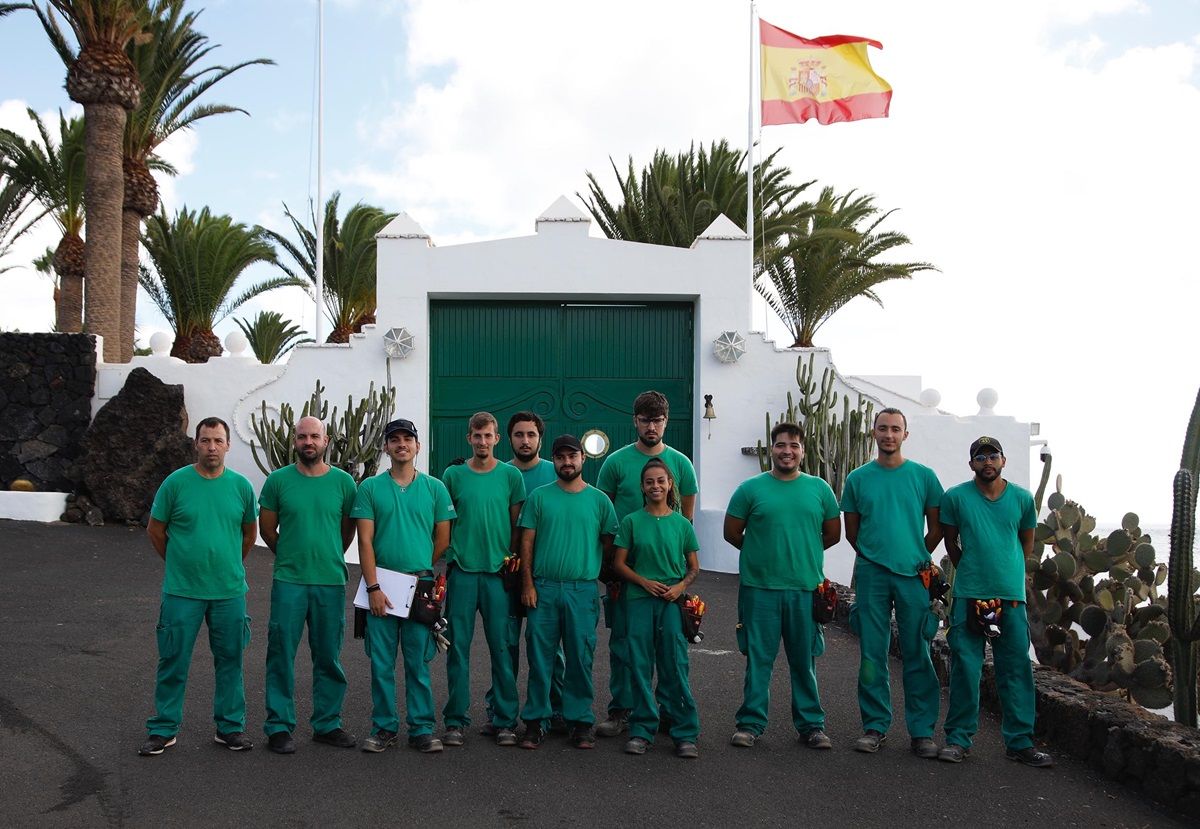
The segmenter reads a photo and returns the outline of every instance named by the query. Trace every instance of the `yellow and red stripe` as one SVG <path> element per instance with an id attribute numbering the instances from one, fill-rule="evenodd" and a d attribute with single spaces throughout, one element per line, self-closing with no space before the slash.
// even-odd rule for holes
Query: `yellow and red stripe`
<path id="1" fill-rule="evenodd" d="M 814 118 L 823 124 L 888 116 L 892 92 L 892 87 L 872 70 L 867 54 L 867 47 L 883 48 L 881 42 L 854 36 L 836 35 L 807 39 L 760 20 L 762 125 L 800 123 Z"/>

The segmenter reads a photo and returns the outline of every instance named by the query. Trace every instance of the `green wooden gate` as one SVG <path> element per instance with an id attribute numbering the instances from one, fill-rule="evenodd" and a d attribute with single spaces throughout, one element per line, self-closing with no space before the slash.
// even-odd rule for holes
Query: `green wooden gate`
<path id="1" fill-rule="evenodd" d="M 665 436 L 666 442 L 691 457 L 693 441 L 693 308 L 692 303 L 603 304 L 552 302 L 435 301 L 431 303 L 431 435 L 424 441 L 432 474 L 439 475 L 455 458 L 470 457 L 466 436 L 469 417 L 479 410 L 495 414 L 502 433 L 512 413 L 525 409 L 536 411 L 547 423 L 542 456 L 549 456 L 549 445 L 558 434 L 569 433 L 579 437 L 592 428 L 601 430 L 610 438 L 610 452 L 636 439 L 631 404 L 639 392 L 654 388 L 669 397 L 672 415 Z M 584 478 L 594 484 L 602 459 L 587 459 Z M 506 434 L 496 453 L 503 461 L 512 457 Z M 402 411 L 404 393 L 400 389 L 398 409 Z"/>

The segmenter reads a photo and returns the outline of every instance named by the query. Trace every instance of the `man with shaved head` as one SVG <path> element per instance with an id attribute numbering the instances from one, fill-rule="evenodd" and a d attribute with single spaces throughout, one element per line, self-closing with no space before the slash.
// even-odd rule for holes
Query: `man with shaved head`
<path id="1" fill-rule="evenodd" d="M 288 755 L 295 751 L 294 658 L 307 623 L 313 671 L 311 725 L 315 742 L 345 748 L 355 747 L 356 739 L 341 728 L 341 710 L 347 683 L 339 658 L 345 623 L 345 587 L 348 573 L 343 556 L 356 531 L 351 514 L 357 487 L 348 472 L 330 466 L 324 459 L 329 440 L 324 422 L 314 417 L 304 417 L 295 425 L 295 463 L 270 473 L 260 493 L 260 534 L 275 555 L 266 669 L 266 720 L 264 726 L 271 752 Z"/>

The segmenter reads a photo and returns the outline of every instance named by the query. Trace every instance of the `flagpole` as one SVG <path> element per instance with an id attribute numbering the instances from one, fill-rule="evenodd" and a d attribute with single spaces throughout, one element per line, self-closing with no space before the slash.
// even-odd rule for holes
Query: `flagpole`
<path id="1" fill-rule="evenodd" d="M 755 97 L 754 68 L 755 46 L 758 40 L 757 34 L 755 2 L 750 1 L 750 37 L 751 45 L 748 69 L 748 133 L 746 162 L 747 170 L 747 208 L 746 231 L 749 241 L 748 247 L 751 300 L 749 312 L 750 317 L 748 330 L 753 330 L 754 262 L 754 162 L 753 156 L 755 113 Z"/>
<path id="2" fill-rule="evenodd" d="M 323 0 L 317 0 L 318 20 L 317 24 L 318 50 L 317 60 L 318 76 L 316 161 L 316 206 L 314 213 L 316 224 L 315 274 L 316 284 L 316 314 L 314 330 L 315 340 L 318 345 L 324 341 L 322 316 L 324 287 L 323 261 L 324 257 L 324 215 L 322 177 L 323 115 Z"/>

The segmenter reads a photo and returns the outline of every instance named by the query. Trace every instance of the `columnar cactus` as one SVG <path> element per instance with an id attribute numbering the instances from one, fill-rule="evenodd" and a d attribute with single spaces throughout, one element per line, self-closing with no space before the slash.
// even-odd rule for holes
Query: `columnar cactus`
<path id="1" fill-rule="evenodd" d="M 1194 565 L 1195 519 L 1197 500 L 1197 487 L 1200 482 L 1200 394 L 1198 393 L 1186 434 L 1180 469 L 1174 479 L 1167 612 L 1172 638 L 1171 656 L 1176 677 L 1174 711 L 1176 721 L 1194 728 L 1197 724 L 1197 661 L 1200 636 L 1200 615 L 1197 611 L 1196 591 L 1200 585 L 1200 575 Z"/>

